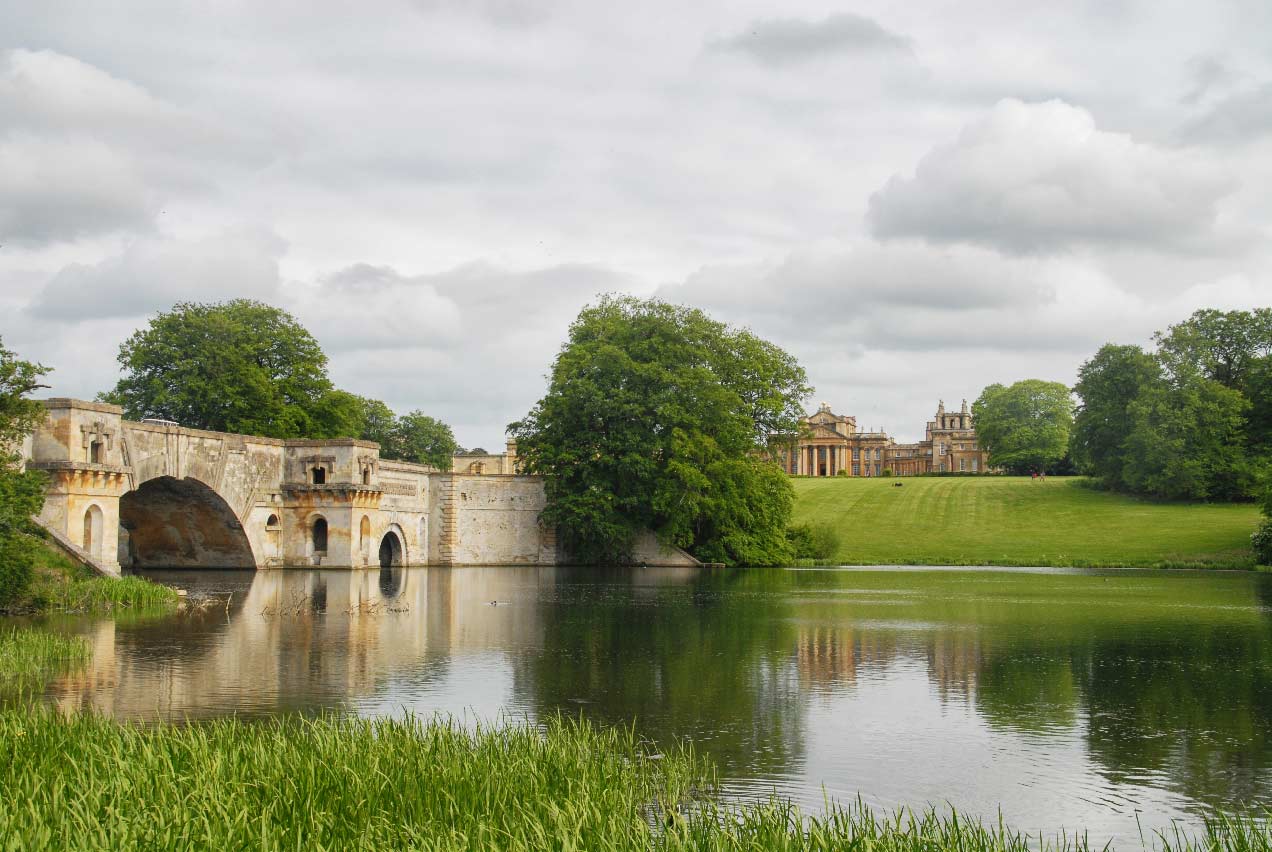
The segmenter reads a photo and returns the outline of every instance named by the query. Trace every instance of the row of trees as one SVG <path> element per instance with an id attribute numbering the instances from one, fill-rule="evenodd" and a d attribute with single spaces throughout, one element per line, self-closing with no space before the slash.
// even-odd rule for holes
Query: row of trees
<path id="1" fill-rule="evenodd" d="M 1060 383 L 1031 380 L 987 387 L 973 407 L 979 439 L 990 453 L 990 464 L 1015 474 L 1033 471 L 1080 472 L 1096 478 L 1106 488 L 1158 498 L 1240 500 L 1261 496 L 1272 468 L 1272 309 L 1224 312 L 1204 310 L 1154 336 L 1157 351 L 1149 352 L 1135 345 L 1106 344 L 1079 369 L 1077 384 L 1071 389 Z"/>
<path id="2" fill-rule="evenodd" d="M 287 312 L 259 302 L 243 299 L 211 304 L 181 303 L 159 314 L 122 344 L 118 357 L 123 374 L 113 390 L 98 398 L 122 406 L 127 418 L 164 418 L 192 428 L 283 438 L 358 438 L 379 442 L 383 458 L 413 461 L 448 470 L 457 445 L 448 425 L 417 410 L 398 417 L 383 401 L 365 398 L 336 388 L 327 374 L 327 358 L 316 339 Z"/>
<path id="3" fill-rule="evenodd" d="M 1074 391 L 1080 399 L 1074 423 L 1070 454 L 1080 471 L 1097 477 L 1109 488 L 1169 499 L 1251 499 L 1261 495 L 1272 460 L 1272 308 L 1249 311 L 1198 311 L 1185 321 L 1156 334 L 1157 351 L 1150 353 L 1131 345 L 1106 345 L 1081 367 Z"/>

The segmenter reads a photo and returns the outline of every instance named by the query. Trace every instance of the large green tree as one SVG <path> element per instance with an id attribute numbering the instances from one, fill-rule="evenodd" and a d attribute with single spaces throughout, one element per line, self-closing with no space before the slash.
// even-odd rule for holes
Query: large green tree
<path id="1" fill-rule="evenodd" d="M 1197 376 L 1178 383 L 1160 382 L 1144 387 L 1128 409 L 1131 425 L 1125 441 L 1122 479 L 1131 491 L 1171 499 L 1239 499 L 1250 494 L 1254 484 L 1255 472 L 1245 450 L 1244 425 L 1249 403 L 1242 394 L 1214 380 Z"/>
<path id="2" fill-rule="evenodd" d="M 24 438 L 36 428 L 46 415 L 44 407 L 28 396 L 43 386 L 39 379 L 49 371 L 42 366 L 21 359 L 0 344 L 0 606 L 8 605 L 21 596 L 29 586 L 38 542 L 32 516 L 40 511 L 44 497 L 44 477 L 39 472 L 23 472 L 19 449 Z"/>
<path id="3" fill-rule="evenodd" d="M 518 454 L 527 472 L 545 474 L 548 503 L 542 520 L 557 527 L 568 552 L 581 561 L 603 563 L 627 562 L 635 535 L 652 528 L 665 543 L 684 547 L 700 559 L 737 564 L 778 564 L 791 559 L 791 549 L 785 535 L 794 496 L 788 480 L 764 452 L 770 435 L 795 433 L 809 388 L 803 369 L 788 353 L 748 332 L 716 322 L 701 311 L 654 300 L 608 297 L 580 312 L 554 364 L 547 393 L 524 419 L 509 426 L 518 443 Z"/>
<path id="4" fill-rule="evenodd" d="M 1009 386 L 994 384 L 986 387 L 972 407 L 978 440 L 988 452 L 990 465 L 1003 468 L 1015 474 L 1052 468 L 1065 457 L 1073 418 L 1073 404 L 1068 387 L 1060 383 L 1031 379 L 1017 382 Z"/>
<path id="5" fill-rule="evenodd" d="M 327 360 L 316 340 L 289 313 L 256 301 L 242 299 L 213 304 L 181 303 L 151 320 L 148 327 L 137 331 L 120 348 L 118 358 L 124 374 L 113 391 L 102 398 L 122 405 L 130 418 L 156 417 L 173 420 L 189 427 L 276 437 L 351 437 L 358 433 L 360 412 L 356 397 L 335 390 L 326 373 Z"/>
<path id="6" fill-rule="evenodd" d="M 1075 416 L 1070 441 L 1070 455 L 1080 472 L 1100 478 L 1109 488 L 1124 489 L 1125 442 L 1133 427 L 1131 406 L 1144 389 L 1163 382 L 1162 369 L 1155 358 L 1138 347 L 1108 344 L 1101 348 L 1094 357 L 1081 366 L 1074 392 L 1082 399 Z"/>
<path id="7" fill-rule="evenodd" d="M 1208 378 L 1230 389 L 1244 391 L 1252 369 L 1256 361 L 1272 354 L 1272 307 L 1248 311 L 1198 310 L 1184 321 L 1155 334 L 1159 359 L 1176 380 L 1181 382 L 1194 376 Z"/>

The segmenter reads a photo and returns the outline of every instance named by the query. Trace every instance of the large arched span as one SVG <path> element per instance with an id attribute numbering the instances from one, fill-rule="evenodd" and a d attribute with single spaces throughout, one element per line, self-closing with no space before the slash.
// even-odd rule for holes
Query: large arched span
<path id="1" fill-rule="evenodd" d="M 215 491 L 201 481 L 189 478 L 179 479 L 164 476 L 146 481 L 137 489 L 122 496 L 120 504 L 121 545 L 119 562 L 126 567 L 157 568 L 163 567 L 254 568 L 256 564 L 250 542 L 233 510 Z"/>

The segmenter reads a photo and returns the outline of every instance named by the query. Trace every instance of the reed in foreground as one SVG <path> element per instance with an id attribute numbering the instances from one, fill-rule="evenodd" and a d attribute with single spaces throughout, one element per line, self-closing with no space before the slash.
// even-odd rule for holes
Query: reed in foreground
<path id="1" fill-rule="evenodd" d="M 1089 843 L 1082 836 L 1027 837 L 1000 824 L 985 825 L 951 812 L 901 813 L 882 818 L 860 803 L 831 807 L 824 816 L 808 817 L 787 801 L 737 807 L 719 801 L 710 767 L 685 747 L 652 756 L 630 729 L 599 729 L 583 722 L 552 718 L 541 728 L 514 726 L 468 730 L 440 720 L 281 719 L 254 725 L 232 720 L 149 728 L 117 724 L 97 716 L 61 717 L 46 711 L 14 709 L 0 712 L 0 783 L 7 805 L 0 808 L 0 847 L 7 849 L 194 849 L 663 850 L 860 850 L 864 852 L 1086 852 Z M 1212 822 L 1203 836 L 1173 835 L 1153 844 L 1173 852 L 1269 852 L 1272 833 L 1257 820 L 1231 819 Z"/>
<path id="2" fill-rule="evenodd" d="M 49 678 L 73 670 L 86 664 L 90 656 L 89 646 L 82 638 L 49 633 L 45 631 L 21 628 L 0 628 L 0 695 L 24 693 L 41 688 Z"/>

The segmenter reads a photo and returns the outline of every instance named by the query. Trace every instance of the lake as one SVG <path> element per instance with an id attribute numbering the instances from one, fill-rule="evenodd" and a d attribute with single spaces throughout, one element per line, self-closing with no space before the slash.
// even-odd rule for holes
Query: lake
<path id="1" fill-rule="evenodd" d="M 148 577 L 184 588 L 208 605 L 158 619 L 53 618 L 49 626 L 87 636 L 95 652 L 89 670 L 51 683 L 45 698 L 66 709 L 92 708 L 120 719 L 172 720 L 334 711 L 371 715 L 439 712 L 474 719 L 536 719 L 555 712 L 579 714 L 606 724 L 629 724 L 659 743 L 685 737 L 716 761 L 729 796 L 763 799 L 775 791 L 817 809 L 828 796 L 886 807 L 944 803 L 1033 832 L 1089 829 L 1092 841 L 1129 840 L 1178 820 L 1193 826 L 1207 809 L 1272 805 L 1272 575 L 1254 573 L 1003 569 L 863 568 L 788 570 L 501 568 L 398 568 L 381 571 L 150 572 Z"/>

